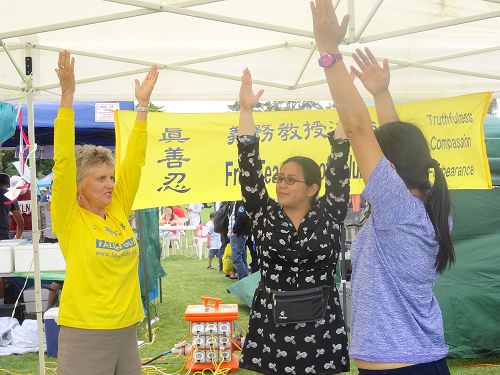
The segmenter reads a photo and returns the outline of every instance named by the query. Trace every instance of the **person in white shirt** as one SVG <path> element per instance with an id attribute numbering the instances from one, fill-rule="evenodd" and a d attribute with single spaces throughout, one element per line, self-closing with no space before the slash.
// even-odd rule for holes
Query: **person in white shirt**
<path id="1" fill-rule="evenodd" d="M 188 206 L 188 211 L 189 225 L 198 227 L 201 221 L 201 212 L 203 207 L 203 203 L 193 203 Z"/>
<path id="2" fill-rule="evenodd" d="M 210 219 L 206 224 L 208 229 L 207 246 L 209 250 L 208 263 L 207 270 L 213 270 L 212 263 L 213 257 L 217 256 L 219 260 L 219 271 L 222 272 L 222 262 L 223 252 L 221 240 L 221 235 L 215 232 L 214 225 L 213 221 L 215 216 L 215 212 L 210 212 Z"/>

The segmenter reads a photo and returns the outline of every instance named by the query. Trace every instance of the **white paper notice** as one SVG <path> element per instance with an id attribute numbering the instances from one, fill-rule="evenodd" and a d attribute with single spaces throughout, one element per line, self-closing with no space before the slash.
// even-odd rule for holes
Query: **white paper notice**
<path id="1" fill-rule="evenodd" d="M 119 103 L 96 103 L 95 106 L 95 122 L 114 122 L 114 111 L 120 109 Z"/>

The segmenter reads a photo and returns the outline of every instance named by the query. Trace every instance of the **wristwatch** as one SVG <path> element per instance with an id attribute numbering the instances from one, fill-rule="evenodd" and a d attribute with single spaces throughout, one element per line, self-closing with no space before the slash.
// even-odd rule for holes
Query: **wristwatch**
<path id="1" fill-rule="evenodd" d="M 319 66 L 325 68 L 333 65 L 339 61 L 341 61 L 343 58 L 342 54 L 338 53 L 324 53 L 319 57 L 318 62 Z"/>

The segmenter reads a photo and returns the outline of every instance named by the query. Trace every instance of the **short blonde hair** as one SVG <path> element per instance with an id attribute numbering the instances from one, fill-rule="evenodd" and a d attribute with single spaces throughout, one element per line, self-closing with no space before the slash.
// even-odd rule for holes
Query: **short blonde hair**
<path id="1" fill-rule="evenodd" d="M 77 185 L 80 185 L 83 179 L 90 174 L 90 169 L 95 166 L 103 163 L 108 165 L 114 169 L 114 158 L 110 150 L 101 146 L 89 145 L 88 143 L 87 145 L 77 146 L 75 147 L 76 165 L 76 169 Z"/>

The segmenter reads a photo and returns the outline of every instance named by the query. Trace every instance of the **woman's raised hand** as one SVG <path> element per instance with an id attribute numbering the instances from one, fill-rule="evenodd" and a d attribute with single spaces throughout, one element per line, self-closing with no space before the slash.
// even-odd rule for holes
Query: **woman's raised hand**
<path id="1" fill-rule="evenodd" d="M 139 106 L 143 106 L 148 107 L 150 101 L 151 95 L 157 81 L 159 73 L 157 66 L 153 65 L 144 80 L 141 82 L 137 79 L 135 79 L 135 95 L 138 102 Z"/>
<path id="2" fill-rule="evenodd" d="M 58 66 L 55 70 L 60 82 L 61 90 L 62 97 L 72 97 L 75 91 L 75 75 L 74 71 L 75 61 L 74 57 L 71 59 L 70 53 L 66 50 L 59 52 Z"/>
<path id="3" fill-rule="evenodd" d="M 329 53 L 338 51 L 338 46 L 343 40 L 346 34 L 349 21 L 349 15 L 344 16 L 340 25 L 335 10 L 331 0 L 316 0 L 310 2 L 311 9 L 313 20 L 313 28 L 317 47 L 320 53 Z"/>
<path id="4" fill-rule="evenodd" d="M 378 62 L 372 52 L 367 48 L 365 48 L 365 54 L 361 49 L 357 49 L 353 57 L 359 68 L 359 70 L 352 66 L 351 67 L 351 73 L 355 74 L 359 79 L 367 90 L 374 96 L 389 89 L 388 88 L 390 81 L 390 73 L 389 64 L 387 59 L 384 60 L 382 66 Z"/>
<path id="5" fill-rule="evenodd" d="M 257 93 L 258 94 L 254 94 L 252 86 L 252 79 L 251 74 L 248 68 L 245 68 L 241 80 L 241 84 L 239 96 L 240 102 L 240 110 L 251 110 L 258 104 L 259 100 L 265 90 L 260 89 Z"/>

